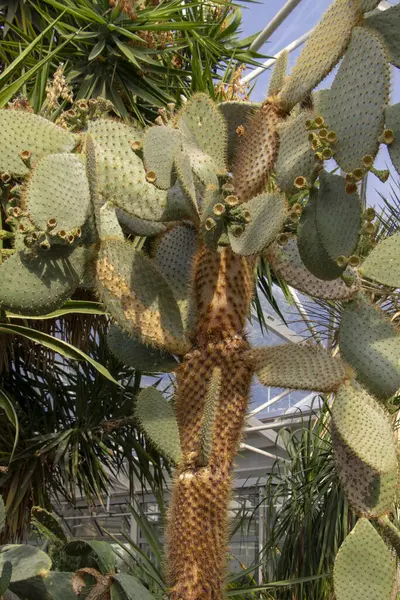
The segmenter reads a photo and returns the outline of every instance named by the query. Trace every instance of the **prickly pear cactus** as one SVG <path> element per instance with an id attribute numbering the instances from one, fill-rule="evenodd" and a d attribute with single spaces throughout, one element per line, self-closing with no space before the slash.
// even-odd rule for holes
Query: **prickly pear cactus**
<path id="1" fill-rule="evenodd" d="M 399 285 L 400 234 L 396 234 L 376 244 L 374 210 L 362 208 L 357 185 L 369 172 L 384 180 L 388 174 L 373 167 L 380 144 L 388 144 L 394 166 L 400 173 L 400 105 L 388 106 L 390 63 L 399 64 L 398 6 L 381 15 L 363 15 L 377 6 L 376 0 L 335 0 L 308 40 L 292 72 L 286 75 L 286 57 L 278 63 L 267 99 L 261 105 L 224 102 L 219 108 L 202 93 L 191 97 L 177 113 L 171 106 L 146 130 L 108 118 L 87 118 L 81 131 L 67 132 L 33 114 L 26 119 L 12 109 L 0 111 L 0 121 L 7 132 L 0 150 L 4 207 L 8 215 L 3 237 L 6 241 L 0 272 L 0 308 L 16 312 L 41 315 L 61 305 L 81 283 L 87 271 L 94 272 L 97 292 L 114 321 L 109 334 L 109 348 L 117 357 L 146 371 L 175 371 L 176 396 L 169 402 L 156 389 L 145 389 L 136 400 L 135 416 L 151 442 L 177 466 L 168 518 L 166 571 L 170 600 L 221 600 L 224 595 L 228 522 L 227 513 L 233 464 L 246 413 L 253 374 L 265 385 L 318 391 L 336 396 L 331 417 L 336 466 L 350 503 L 363 519 L 340 550 L 334 575 L 337 600 L 363 600 L 368 597 L 390 600 L 394 584 L 393 553 L 387 543 L 399 536 L 389 518 L 396 498 L 398 465 L 392 422 L 384 406 L 400 388 L 400 338 L 395 327 L 373 303 L 370 291 L 378 288 L 388 298 Z M 255 266 L 261 255 L 276 275 L 308 296 L 337 302 L 340 308 L 339 353 L 335 358 L 321 346 L 291 344 L 259 349 L 250 347 L 243 332 L 253 294 Z M 313 90 L 343 58 L 331 88 L 317 92 Z M 343 169 L 345 177 L 329 171 L 331 157 Z"/>

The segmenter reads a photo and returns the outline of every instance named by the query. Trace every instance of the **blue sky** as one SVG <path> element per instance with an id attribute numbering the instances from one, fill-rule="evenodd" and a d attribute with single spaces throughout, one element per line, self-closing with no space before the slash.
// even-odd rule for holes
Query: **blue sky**
<path id="1" fill-rule="evenodd" d="M 259 51 L 271 57 L 317 24 L 332 0 L 303 0 L 286 19 Z M 265 0 L 264 2 L 247 4 L 242 10 L 243 18 L 243 38 L 263 29 L 266 25 L 285 4 L 287 0 Z M 379 193 L 390 195 L 389 183 L 383 184 L 374 176 L 370 174 L 368 184 L 368 203 L 379 207 L 380 199 Z M 252 100 L 259 101 L 264 99 L 271 73 L 271 69 L 258 76 L 256 85 L 251 96 Z M 391 103 L 400 102 L 400 70 L 392 67 L 392 78 Z M 393 168 L 386 148 L 382 147 L 377 159 L 376 166 L 381 169 L 387 168 L 397 176 Z M 289 63 L 289 71 L 301 50 L 300 48 L 291 53 Z M 332 74 L 323 81 L 319 87 L 324 88 L 330 87 L 333 78 Z M 393 5 L 398 4 L 395 0 L 388 2 Z"/>

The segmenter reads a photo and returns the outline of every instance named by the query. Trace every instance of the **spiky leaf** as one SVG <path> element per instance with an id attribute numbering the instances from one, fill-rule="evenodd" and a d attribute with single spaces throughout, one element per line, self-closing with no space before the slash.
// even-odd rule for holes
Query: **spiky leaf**
<path id="1" fill-rule="evenodd" d="M 258 254 L 267 246 L 272 242 L 281 230 L 287 215 L 287 204 L 284 195 L 278 192 L 271 192 L 258 195 L 240 207 L 250 212 L 250 222 L 246 224 L 244 231 L 241 235 L 235 236 L 229 228 L 228 230 L 230 243 L 234 252 L 238 254 L 246 256 Z"/>
<path id="2" fill-rule="evenodd" d="M 149 372 L 172 372 L 177 365 L 177 362 L 173 355 L 153 347 L 141 343 L 139 339 L 129 335 L 113 324 L 109 329 L 107 335 L 107 343 L 111 351 L 122 363 L 130 366 L 140 371 Z"/>
<path id="3" fill-rule="evenodd" d="M 147 387 L 141 391 L 137 398 L 135 409 L 135 415 L 139 422 L 141 427 L 154 445 L 160 452 L 175 463 L 179 462 L 181 455 L 180 441 L 178 427 L 175 415 L 171 405 L 158 390 L 152 387 Z"/>
<path id="4" fill-rule="evenodd" d="M 67 538 L 60 522 L 56 515 L 39 506 L 34 506 L 31 510 L 31 523 L 41 535 L 52 541 L 62 541 L 66 544 Z"/>
<path id="5" fill-rule="evenodd" d="M 0 172 L 8 172 L 13 175 L 24 176 L 30 171 L 19 156 L 21 152 L 27 150 L 31 152 L 31 164 L 33 165 L 41 158 L 49 154 L 71 152 L 80 143 L 80 136 L 71 133 L 57 126 L 53 123 L 37 115 L 23 111 L 2 109 L 0 113 L 0 129 L 2 133 L 2 141 L 0 151 Z"/>
<path id="6" fill-rule="evenodd" d="M 11 544 L 0 547 L 0 571 L 6 562 L 10 562 L 13 566 L 11 581 L 16 582 L 45 573 L 51 569 L 52 562 L 49 556 L 44 552 L 35 547 L 24 544 Z"/>
<path id="7" fill-rule="evenodd" d="M 126 573 L 118 573 L 114 575 L 113 579 L 117 584 L 123 592 L 125 600 L 154 600 L 154 596 L 134 577 Z"/>
<path id="8" fill-rule="evenodd" d="M 366 518 L 359 520 L 353 530 L 342 543 L 335 561 L 334 572 L 334 587 L 337 600 L 386 600 L 391 598 L 395 577 L 396 564 L 391 552 L 373 526 Z"/>
<path id="9" fill-rule="evenodd" d="M 375 280 L 385 285 L 396 288 L 400 288 L 400 233 L 396 233 L 380 242 L 372 251 L 362 265 L 360 271 L 362 275 Z"/>
<path id="10" fill-rule="evenodd" d="M 289 110 L 295 105 L 306 97 L 331 70 L 343 55 L 349 42 L 352 30 L 356 24 L 359 17 L 358 6 L 358 0 L 336 0 L 330 6 L 320 22 L 314 29 L 306 43 L 280 94 L 280 100 L 285 109 Z"/>
<path id="11" fill-rule="evenodd" d="M 309 345 L 300 345 L 292 343 L 288 344 L 251 349 L 247 354 L 246 361 L 253 369 L 262 384 L 267 386 L 328 392 L 336 391 L 346 378 L 351 376 L 350 372 L 341 361 L 329 355 L 326 350 L 320 347 Z"/>
<path id="12" fill-rule="evenodd" d="M 276 275 L 298 290 L 311 296 L 328 300 L 347 300 L 353 297 L 360 289 L 360 279 L 355 272 L 350 268 L 347 269 L 349 276 L 353 278 L 353 282 L 349 286 L 340 278 L 329 281 L 325 281 L 317 278 L 307 269 L 302 261 L 298 250 L 296 238 L 290 238 L 285 246 L 280 246 L 275 242 L 269 246 L 265 252 L 265 256 L 270 264 Z"/>
<path id="13" fill-rule="evenodd" d="M 334 158 L 345 172 L 350 172 L 363 166 L 362 159 L 365 155 L 375 157 L 378 151 L 379 143 L 378 139 L 383 130 L 384 124 L 384 111 L 388 102 L 390 82 L 390 71 L 387 61 L 387 54 L 380 38 L 371 30 L 360 27 L 356 27 L 353 32 L 350 46 L 336 76 L 331 88 L 324 116 L 328 128 L 336 132 L 337 138 L 334 148 Z"/>
<path id="14" fill-rule="evenodd" d="M 339 475 L 351 505 L 361 515 L 379 516 L 390 510 L 395 499 L 397 479 L 397 466 L 396 449 L 393 432 L 388 415 L 375 399 L 367 394 L 361 387 L 356 387 L 350 382 L 341 387 L 336 395 L 332 411 L 333 428 L 332 433 L 334 456 Z"/>
<path id="15" fill-rule="evenodd" d="M 64 549 L 67 554 L 71 556 L 80 556 L 91 555 L 94 559 L 99 569 L 103 575 L 107 574 L 116 568 L 116 564 L 117 556 L 110 543 L 104 541 L 92 540 L 80 540 L 74 539 L 67 544 Z"/>
<path id="16" fill-rule="evenodd" d="M 366 18 L 365 23 L 368 27 L 375 29 L 383 38 L 389 52 L 390 61 L 397 67 L 400 68 L 400 5 L 398 4 L 383 11 Z M 373 2 L 377 4 L 379 2 Z"/>
<path id="17" fill-rule="evenodd" d="M 342 316 L 339 332 L 339 342 L 341 355 L 355 370 L 360 381 L 372 394 L 381 399 L 387 399 L 397 392 L 400 387 L 400 337 L 393 326 L 381 311 L 367 301 L 360 298 L 349 303 Z"/>

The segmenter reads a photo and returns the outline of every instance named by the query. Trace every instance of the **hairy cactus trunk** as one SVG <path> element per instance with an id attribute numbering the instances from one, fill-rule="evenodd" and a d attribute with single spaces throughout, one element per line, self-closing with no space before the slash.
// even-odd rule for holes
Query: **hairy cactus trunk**
<path id="1" fill-rule="evenodd" d="M 199 310 L 194 350 L 187 354 L 177 373 L 177 397 L 176 406 L 183 456 L 182 462 L 177 470 L 169 514 L 168 549 L 168 574 L 171 600 L 220 600 L 223 595 L 228 527 L 227 510 L 230 492 L 232 467 L 246 413 L 252 372 L 242 358 L 249 347 L 243 333 L 244 322 L 252 295 L 252 261 L 235 255 L 228 248 L 217 254 L 202 247 L 198 254 L 195 265 L 195 285 Z"/>

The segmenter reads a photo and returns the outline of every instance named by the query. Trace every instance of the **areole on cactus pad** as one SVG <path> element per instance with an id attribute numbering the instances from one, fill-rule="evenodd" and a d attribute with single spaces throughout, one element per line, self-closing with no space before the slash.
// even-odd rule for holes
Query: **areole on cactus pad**
<path id="1" fill-rule="evenodd" d="M 400 388 L 400 340 L 398 330 L 371 301 L 370 290 L 379 289 L 389 298 L 399 284 L 400 237 L 398 233 L 376 244 L 373 216 L 361 206 L 357 184 L 369 171 L 385 178 L 372 164 L 381 143 L 388 144 L 395 168 L 399 170 L 399 105 L 388 107 L 389 62 L 396 64 L 398 32 L 387 25 L 391 18 L 398 22 L 398 6 L 388 9 L 384 17 L 364 16 L 377 2 L 336 0 L 310 37 L 291 73 L 286 75 L 286 57 L 278 63 L 267 99 L 260 105 L 247 102 L 224 102 L 219 107 L 204 94 L 195 94 L 176 112 L 165 112 L 163 124 L 144 129 L 109 117 L 89 119 L 78 133 L 72 133 L 36 115 L 11 108 L 0 111 L 0 122 L 6 134 L 0 149 L 0 167 L 8 230 L 16 241 L 2 256 L 0 307 L 21 314 L 44 314 L 62 305 L 91 273 L 98 294 L 114 322 L 109 333 L 109 346 L 119 359 L 148 372 L 173 371 L 176 377 L 174 402 L 168 402 L 158 390 L 148 387 L 137 396 L 135 414 L 148 439 L 175 464 L 174 486 L 168 515 L 166 570 L 170 600 L 222 600 L 225 586 L 229 496 L 233 464 L 246 415 L 253 374 L 266 386 L 311 390 L 336 396 L 333 407 L 333 444 L 337 467 L 350 503 L 362 519 L 340 551 L 335 569 L 336 600 L 366 600 L 365 588 L 346 581 L 346 569 L 353 562 L 380 599 L 389 600 L 395 579 L 390 548 L 372 523 L 391 516 L 397 488 L 397 460 L 392 423 L 384 405 Z M 333 357 L 329 350 L 305 343 L 250 349 L 244 331 L 254 290 L 255 268 L 259 255 L 267 260 L 274 274 L 312 298 L 336 301 L 340 319 L 338 355 Z M 313 94 L 314 89 L 343 57 L 331 89 Z M 344 178 L 330 171 L 332 156 L 346 173 Z M 68 187 L 66 173 L 73 173 L 73 185 Z"/>

